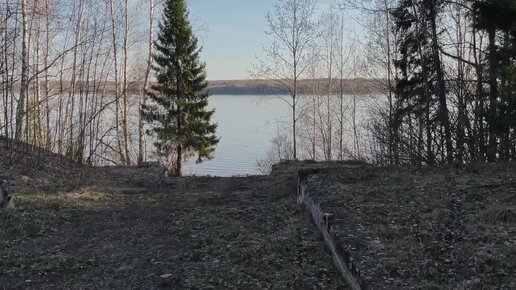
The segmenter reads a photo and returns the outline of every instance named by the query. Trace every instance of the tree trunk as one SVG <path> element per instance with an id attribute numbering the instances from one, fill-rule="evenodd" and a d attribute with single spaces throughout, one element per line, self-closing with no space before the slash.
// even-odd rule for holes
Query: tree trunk
<path id="1" fill-rule="evenodd" d="M 119 111 L 120 105 L 120 101 L 119 99 L 120 95 L 119 91 L 118 72 L 118 55 L 117 50 L 116 27 L 113 0 L 110 0 L 110 9 L 111 25 L 112 43 L 113 47 L 114 67 L 114 72 L 115 94 L 115 137 L 117 146 L 114 153 L 120 157 L 120 160 L 117 158 L 114 159 L 118 161 L 124 162 L 124 155 L 121 150 L 122 150 L 122 146 L 119 133 L 120 121 L 119 119 L 120 115 Z"/>
<path id="2" fill-rule="evenodd" d="M 181 176 L 182 174 L 182 146 L 179 140 L 177 147 L 177 151 L 176 170 L 176 176 Z M 178 135 L 181 135 L 182 126 L 181 119 L 181 110 L 179 107 L 177 108 L 178 114 L 176 121 L 177 119 L 177 129 Z"/>
<path id="3" fill-rule="evenodd" d="M 70 83 L 69 96 L 69 100 L 71 101 L 70 114 L 70 125 L 69 136 L 70 136 L 68 152 L 70 158 L 75 160 L 76 156 L 75 157 L 74 134 L 74 126 L 73 121 L 74 117 L 75 97 L 76 76 L 77 72 L 77 67 L 78 49 L 81 37 L 82 27 L 83 5 L 83 1 L 81 0 L 79 2 L 79 8 L 75 34 L 75 39 L 73 57 L 73 63 L 71 79 Z"/>
<path id="4" fill-rule="evenodd" d="M 292 121 L 293 131 L 293 159 L 297 161 L 297 153 L 296 130 L 296 108 L 297 86 L 298 75 L 297 68 L 297 55 L 298 51 L 297 51 L 296 47 L 292 47 L 293 65 L 293 84 L 292 103 L 292 107 L 293 113 L 292 117 L 293 123 Z M 293 14 L 293 21 L 292 40 L 292 44 L 296 43 L 297 40 L 296 35 L 296 27 L 298 24 L 297 15 L 297 11 L 298 7 L 294 7 Z M 298 5 L 295 2 L 294 5 Z"/>
<path id="5" fill-rule="evenodd" d="M 496 41 L 496 31 L 493 27 L 488 30 L 489 46 L 489 53 L 488 57 L 489 61 L 489 83 L 490 89 L 489 98 L 488 121 L 489 130 L 488 143 L 488 161 L 492 162 L 496 161 L 497 145 L 496 125 L 497 111 L 496 111 L 498 91 L 497 76 L 497 70 Z"/>
<path id="6" fill-rule="evenodd" d="M 296 145 L 297 147 L 296 140 L 296 94 L 295 92 L 292 96 L 292 102 L 293 100 L 292 107 L 293 112 L 292 116 L 293 136 L 293 159 L 296 160 L 297 160 L 297 150 Z M 297 79 L 295 79 L 294 82 L 294 91 L 298 90 L 297 89 Z"/>
<path id="7" fill-rule="evenodd" d="M 426 102 L 425 112 L 426 116 L 426 136 L 427 164 L 431 165 L 435 164 L 435 158 L 432 147 L 432 139 L 431 132 L 430 113 L 431 97 L 428 73 L 426 66 L 426 58 L 424 54 L 421 42 L 417 41 L 417 45 L 418 53 L 422 63 L 422 69 L 421 67 L 423 77 L 424 93 L 423 92 Z M 421 33 L 419 23 L 421 20 L 417 12 L 416 7 L 413 0 L 411 4 L 415 19 L 414 24 L 415 22 L 416 35 L 419 35 Z"/>
<path id="8" fill-rule="evenodd" d="M 7 29 L 2 28 L 0 31 L 2 32 L 3 44 L 3 48 L 1 52 L 3 55 L 1 56 L 4 64 L 4 74 L 5 80 L 2 84 L 3 93 L 4 101 L 3 107 L 4 113 L 4 132 L 6 139 L 6 148 L 9 148 L 9 139 L 10 135 L 9 124 L 10 123 L 9 116 L 9 88 L 10 88 L 8 63 L 8 52 L 7 52 L 9 45 L 7 35 Z M 5 17 L 4 21 L 2 25 L 6 28 L 8 23 L 9 16 L 6 9 L 5 15 L 1 15 Z M 7 1 L 5 5 L 10 5 Z"/>
<path id="9" fill-rule="evenodd" d="M 436 22 L 437 13 L 435 5 L 431 9 L 431 19 L 432 37 L 432 49 L 435 66 L 437 77 L 437 92 L 439 101 L 440 109 L 439 108 L 440 114 L 441 123 L 444 127 L 445 132 L 446 154 L 446 159 L 449 164 L 453 163 L 453 146 L 451 134 L 451 126 L 450 122 L 446 96 L 446 89 L 443 70 L 440 57 L 439 51 L 439 47 L 437 31 Z"/>
<path id="10" fill-rule="evenodd" d="M 45 147 L 48 151 L 52 149 L 51 124 L 50 126 L 50 106 L 49 102 L 50 94 L 49 75 L 48 70 L 45 70 L 44 80 L 45 84 L 44 86 L 45 90 L 44 92 L 45 102 L 45 110 L 46 132 L 46 142 Z M 45 46 L 44 65 L 46 69 L 49 65 L 50 36 L 50 13 L 49 0 L 45 0 L 45 7 L 46 13 L 45 18 L 46 24 L 45 28 L 46 28 Z"/>
<path id="11" fill-rule="evenodd" d="M 484 100 L 483 77 L 483 73 L 482 69 L 477 52 L 477 31 L 473 26 L 472 35 L 472 47 L 475 66 L 476 84 L 475 116 L 476 130 L 475 138 L 472 138 L 471 143 L 474 143 L 477 149 L 474 153 L 473 160 L 478 160 L 485 161 L 486 155 L 487 150 L 485 145 L 484 120 Z"/>
<path id="12" fill-rule="evenodd" d="M 127 78 L 128 70 L 128 36 L 129 32 L 128 11 L 128 0 L 125 0 L 124 15 L 124 21 L 125 19 L 124 28 L 124 56 L 123 89 L 123 104 L 122 121 L 123 131 L 124 145 L 125 157 L 126 165 L 131 165 L 131 161 L 129 149 L 129 145 L 128 120 L 127 116 L 128 114 L 128 96 L 127 92 L 128 88 Z"/>
<path id="13" fill-rule="evenodd" d="M 15 140 L 21 140 L 23 127 L 23 120 L 24 114 L 25 107 L 25 103 L 28 96 L 28 72 L 29 68 L 28 51 L 28 37 L 29 39 L 28 28 L 27 5 L 27 0 L 21 0 L 22 18 L 22 51 L 21 55 L 22 59 L 22 65 L 20 87 L 20 92 L 19 101 L 17 106 L 16 121 L 16 125 Z"/>
<path id="14" fill-rule="evenodd" d="M 139 144 L 138 165 L 140 165 L 144 162 L 145 152 L 145 136 L 144 127 L 143 108 L 146 104 L 149 87 L 149 78 L 152 62 L 153 40 L 153 33 L 154 5 L 153 0 L 149 0 L 149 27 L 148 46 L 148 50 L 147 67 L 145 72 L 143 88 L 140 98 L 139 128 Z"/>
<path id="15" fill-rule="evenodd" d="M 41 105 L 40 107 L 41 86 L 40 79 L 38 75 L 36 75 L 35 80 L 35 87 L 33 103 L 31 108 L 33 112 L 33 140 L 32 144 L 42 148 L 44 144 L 42 141 L 43 136 L 43 132 L 41 124 Z M 35 72 L 39 74 L 40 50 L 41 35 L 40 30 L 41 24 L 38 19 L 36 26 L 35 46 L 34 57 L 34 64 Z"/>
<path id="16" fill-rule="evenodd" d="M 456 151 L 457 149 L 456 160 L 460 165 L 464 161 L 465 141 L 466 112 L 467 109 L 464 98 L 464 91 L 465 93 L 464 84 L 464 63 L 462 60 L 464 57 L 464 47 L 463 40 L 462 23 L 461 19 L 462 19 L 461 7 L 457 5 L 457 15 L 456 13 L 457 21 L 456 23 L 457 37 L 458 42 L 457 47 L 457 70 L 458 74 L 457 87 L 458 114 L 457 127 L 457 140 Z"/>
<path id="17" fill-rule="evenodd" d="M 360 151 L 359 139 L 358 134 L 357 121 L 356 123 L 357 113 L 357 78 L 356 71 L 357 73 L 356 60 L 356 55 L 354 56 L 353 65 L 353 85 L 352 106 L 352 116 L 353 136 L 354 152 L 355 156 L 353 156 L 357 159 L 359 159 L 361 154 Z"/>
<path id="18" fill-rule="evenodd" d="M 394 145 L 393 110 L 393 96 L 392 73 L 392 69 L 391 64 L 392 64 L 391 41 L 390 36 L 391 32 L 390 23 L 390 14 L 388 5 L 386 1 L 384 1 L 384 11 L 386 19 L 386 26 L 385 30 L 386 36 L 386 50 L 387 62 L 387 76 L 388 98 L 389 109 L 388 114 L 388 160 L 388 164 L 391 165 L 394 163 L 393 152 Z"/>
<path id="19" fill-rule="evenodd" d="M 331 161 L 332 157 L 332 131 L 331 108 L 331 96 L 333 92 L 332 89 L 333 73 L 334 43 L 334 19 L 333 11 L 331 11 L 328 30 L 329 28 L 329 40 L 328 63 L 328 73 L 327 96 L 326 109 L 327 113 L 326 117 L 327 127 L 327 134 L 325 158 L 326 161 Z"/>

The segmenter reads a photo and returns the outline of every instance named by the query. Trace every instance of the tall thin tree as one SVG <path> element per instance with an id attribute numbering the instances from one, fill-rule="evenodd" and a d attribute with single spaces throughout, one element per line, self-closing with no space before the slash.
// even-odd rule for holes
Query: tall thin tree
<path id="1" fill-rule="evenodd" d="M 266 18 L 268 28 L 266 32 L 273 37 L 273 41 L 270 47 L 265 48 L 266 55 L 259 65 L 256 69 L 258 77 L 263 77 L 274 81 L 281 87 L 289 92 L 291 101 L 285 99 L 292 111 L 292 132 L 293 158 L 297 159 L 297 128 L 296 124 L 299 118 L 298 110 L 298 93 L 299 81 L 301 77 L 306 71 L 311 61 L 308 51 L 310 46 L 314 40 L 316 34 L 314 18 L 317 0 L 279 0 L 272 12 L 267 13 Z"/>
<path id="2" fill-rule="evenodd" d="M 148 55 L 144 78 L 143 83 L 143 87 L 141 92 L 140 101 L 139 131 L 138 140 L 139 140 L 138 157 L 138 165 L 142 164 L 144 160 L 145 151 L 145 147 L 144 120 L 143 109 L 147 102 L 147 96 L 149 89 L 149 78 L 151 69 L 152 61 L 153 48 L 154 16 L 154 0 L 149 0 L 149 23 L 148 46 Z"/>

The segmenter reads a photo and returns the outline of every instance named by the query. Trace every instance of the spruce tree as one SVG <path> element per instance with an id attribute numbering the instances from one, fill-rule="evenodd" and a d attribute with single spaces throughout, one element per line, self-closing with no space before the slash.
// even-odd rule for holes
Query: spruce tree
<path id="1" fill-rule="evenodd" d="M 147 122 L 151 124 L 152 128 L 149 133 L 154 134 L 157 138 L 155 145 L 159 155 L 168 159 L 172 157 L 176 160 L 169 168 L 169 175 L 180 176 L 182 163 L 186 158 L 197 155 L 197 163 L 212 158 L 215 147 L 219 140 L 215 135 L 217 125 L 211 121 L 214 111 L 207 108 L 209 94 L 206 90 L 207 86 L 205 64 L 200 61 L 200 50 L 197 39 L 193 34 L 184 0 L 167 0 L 164 8 L 163 17 L 159 24 L 159 29 L 157 39 L 154 44 L 156 51 L 153 56 L 154 62 L 153 69 L 155 73 L 157 82 L 151 88 L 149 95 L 152 103 L 143 108 L 143 114 Z"/>
<path id="2" fill-rule="evenodd" d="M 450 120 L 447 95 L 447 85 L 445 79 L 444 68 L 440 52 L 441 48 L 438 25 L 440 14 L 445 4 L 445 0 L 399 0 L 397 9 L 391 10 L 397 34 L 398 59 L 394 62 L 398 73 L 396 92 L 400 99 L 400 107 L 394 111 L 394 124 L 399 128 L 407 120 L 411 125 L 413 121 L 418 122 L 420 132 L 417 141 L 417 158 L 419 162 L 431 165 L 438 163 L 453 163 L 454 157 L 454 152 L 452 134 L 452 125 Z"/>
<path id="3" fill-rule="evenodd" d="M 436 164 L 435 147 L 433 140 L 438 125 L 439 117 L 436 113 L 440 109 L 437 95 L 436 72 L 437 67 L 432 50 L 432 43 L 428 13 L 424 1 L 400 0 L 397 8 L 391 11 L 395 24 L 395 28 L 398 35 L 397 44 L 399 51 L 398 58 L 395 62 L 395 66 L 398 71 L 398 76 L 396 80 L 396 92 L 400 99 L 399 104 L 394 113 L 394 123 L 396 130 L 400 130 L 404 123 L 409 123 L 410 127 L 417 125 L 419 131 L 417 141 L 409 141 L 409 147 L 417 148 L 410 158 L 412 163 L 432 165 Z"/>
<path id="4" fill-rule="evenodd" d="M 507 160 L 516 156 L 516 149 L 512 140 L 516 140 L 516 2 L 512 0 L 472 0 L 472 9 L 471 14 L 475 28 L 488 32 L 488 49 L 482 66 L 487 67 L 489 84 L 489 103 L 487 113 L 487 123 L 489 127 L 488 161 L 494 161 L 498 159 Z"/>

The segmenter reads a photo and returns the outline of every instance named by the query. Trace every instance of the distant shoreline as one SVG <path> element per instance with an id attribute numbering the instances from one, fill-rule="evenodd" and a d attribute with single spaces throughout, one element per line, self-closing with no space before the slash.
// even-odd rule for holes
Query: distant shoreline
<path id="1" fill-rule="evenodd" d="M 291 93 L 277 81 L 271 80 L 216 80 L 209 82 L 208 90 L 213 94 L 220 95 L 274 95 L 280 94 L 287 95 Z M 379 81 L 370 79 L 346 79 L 342 81 L 342 92 L 347 95 L 354 94 L 360 95 L 369 94 L 379 94 L 383 93 Z M 318 79 L 314 80 L 300 80 L 298 83 L 298 95 L 311 95 L 315 93 L 321 95 L 328 94 L 328 79 Z M 340 93 L 340 80 L 336 79 L 332 81 L 331 88 L 332 94 L 336 94 Z"/>
<path id="2" fill-rule="evenodd" d="M 271 80 L 214 80 L 209 82 L 207 90 L 213 95 L 288 95 L 291 93 L 284 87 L 282 87 L 279 81 Z M 357 94 L 357 95 L 374 94 L 382 94 L 381 80 L 363 79 L 344 79 L 342 82 L 342 93 L 346 95 Z M 298 80 L 298 95 L 324 95 L 328 94 L 328 88 L 329 84 L 328 79 L 317 79 L 313 80 Z M 96 91 L 100 93 L 115 93 L 115 83 L 112 81 L 104 81 L 95 83 L 92 81 L 88 83 L 75 82 L 75 92 L 91 92 Z M 68 93 L 71 86 L 69 82 L 62 84 L 57 81 L 49 81 L 49 88 L 52 93 L 57 93 L 60 91 Z M 129 82 L 128 89 L 128 93 L 133 94 L 139 94 L 143 87 L 142 82 L 138 81 Z M 341 82 L 337 79 L 333 79 L 331 85 L 331 94 L 339 94 L 341 89 Z M 17 87 L 13 87 L 15 91 L 20 89 Z M 42 82 L 40 87 L 44 87 Z M 34 89 L 33 85 L 30 89 Z"/>

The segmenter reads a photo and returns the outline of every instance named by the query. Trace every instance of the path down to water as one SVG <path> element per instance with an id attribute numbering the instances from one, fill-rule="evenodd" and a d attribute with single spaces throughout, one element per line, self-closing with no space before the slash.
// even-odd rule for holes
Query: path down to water
<path id="1" fill-rule="evenodd" d="M 14 212 L 1 212 L 0 218 L 4 226 L 0 227 L 0 289 L 225 289 L 344 289 L 344 282 L 337 272 L 317 230 L 309 221 L 308 212 L 296 205 L 295 187 L 296 179 L 289 177 L 268 177 L 225 178 L 191 177 L 171 179 L 157 178 L 153 170 L 142 168 L 113 168 L 97 169 L 84 178 L 84 185 L 68 190 L 49 192 L 17 187 L 18 209 Z M 165 284 L 161 285 L 160 276 L 170 274 Z"/>

